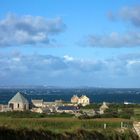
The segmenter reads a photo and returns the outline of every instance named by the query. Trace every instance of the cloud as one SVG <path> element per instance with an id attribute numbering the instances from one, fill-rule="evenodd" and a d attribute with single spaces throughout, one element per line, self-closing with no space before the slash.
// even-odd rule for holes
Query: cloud
<path id="1" fill-rule="evenodd" d="M 136 27 L 140 27 L 140 5 L 132 7 L 123 7 L 120 12 L 119 14 L 122 19 L 128 21 L 129 21 Z"/>
<path id="2" fill-rule="evenodd" d="M 111 11 L 110 10 L 107 14 L 107 17 L 112 21 L 116 21 L 116 15 Z"/>
<path id="3" fill-rule="evenodd" d="M 108 47 L 112 48 L 127 47 L 139 47 L 140 45 L 140 33 L 136 31 L 137 32 L 128 32 L 120 34 L 116 32 L 111 33 L 107 35 L 108 34 L 100 35 L 90 35 L 87 37 L 86 38 L 84 42 L 84 43 L 86 46 L 97 47 Z"/>
<path id="4" fill-rule="evenodd" d="M 64 55 L 64 59 L 67 61 L 73 61 L 74 59 L 74 58 L 68 55 Z"/>
<path id="5" fill-rule="evenodd" d="M 0 47 L 11 46 L 19 45 L 23 45 L 42 44 L 49 44 L 53 43 L 53 36 L 58 34 L 64 31 L 65 29 L 65 25 L 62 20 L 61 18 L 47 19 L 45 17 L 37 16 L 33 16 L 29 15 L 19 16 L 12 14 L 8 14 L 5 18 L 0 20 Z"/>
<path id="6" fill-rule="evenodd" d="M 97 86 L 102 85 L 106 86 L 110 86 L 116 83 L 119 85 L 117 86 L 123 86 L 122 79 L 124 82 L 127 78 L 127 81 L 133 85 L 140 78 L 139 74 L 140 70 L 140 55 L 138 54 L 129 54 L 125 56 L 120 56 L 113 59 L 101 60 L 97 60 L 93 59 L 89 60 L 83 59 L 78 59 L 68 55 L 66 55 L 63 57 L 59 57 L 48 55 L 33 54 L 31 55 L 24 55 L 20 53 L 15 53 L 11 54 L 1 54 L 0 57 L 0 84 L 17 84 L 15 85 L 22 84 L 20 85 L 29 84 L 42 84 L 70 86 L 77 86 L 82 85 Z M 138 82 L 135 84 L 139 84 L 139 82 Z M 133 57 L 136 56 L 138 57 Z"/>
<path id="7" fill-rule="evenodd" d="M 117 13 L 109 12 L 108 15 L 109 19 L 112 20 L 116 19 L 120 19 L 124 21 L 128 21 L 129 22 L 133 24 L 131 25 L 135 25 L 134 26 L 139 28 L 140 26 L 140 5 L 136 5 L 138 6 L 133 6 L 129 7 L 131 6 L 126 6 L 120 9 Z"/>
<path id="8" fill-rule="evenodd" d="M 95 47 L 100 47 L 113 48 L 130 47 L 140 47 L 140 34 L 139 30 L 140 24 L 140 5 L 136 6 L 130 7 L 127 7 L 127 6 L 120 9 L 118 12 L 114 13 L 110 11 L 109 11 L 107 15 L 110 20 L 116 22 L 120 19 L 124 21 L 125 23 L 128 22 L 132 23 L 133 26 L 138 28 L 133 28 L 133 31 L 131 30 L 125 32 L 119 33 L 121 32 L 114 32 L 106 34 L 96 35 L 98 34 L 91 34 L 86 37 L 83 42 L 82 45 L 86 46 Z"/>

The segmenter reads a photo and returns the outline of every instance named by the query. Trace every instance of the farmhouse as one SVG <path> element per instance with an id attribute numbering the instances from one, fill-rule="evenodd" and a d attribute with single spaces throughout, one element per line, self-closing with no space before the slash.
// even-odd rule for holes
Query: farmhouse
<path id="1" fill-rule="evenodd" d="M 11 110 L 16 111 L 22 111 L 29 110 L 29 103 L 27 99 L 19 92 L 8 102 L 8 106 Z"/>

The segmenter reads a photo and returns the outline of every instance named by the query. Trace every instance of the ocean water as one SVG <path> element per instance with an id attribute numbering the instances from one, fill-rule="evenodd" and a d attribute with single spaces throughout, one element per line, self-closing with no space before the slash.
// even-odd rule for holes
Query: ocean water
<path id="1" fill-rule="evenodd" d="M 1 88 L 0 91 L 0 104 L 7 104 L 8 102 L 18 91 L 24 94 L 24 95 L 30 102 L 31 100 L 32 99 L 42 99 L 45 101 L 53 101 L 61 99 L 65 101 L 70 101 L 71 97 L 75 94 L 79 96 L 83 95 L 87 95 L 90 99 L 90 102 L 93 103 L 100 103 L 104 101 L 106 102 L 115 103 L 122 103 L 125 101 L 135 103 L 140 103 L 140 89 L 120 89 L 94 88 L 54 88 L 14 88 Z"/>

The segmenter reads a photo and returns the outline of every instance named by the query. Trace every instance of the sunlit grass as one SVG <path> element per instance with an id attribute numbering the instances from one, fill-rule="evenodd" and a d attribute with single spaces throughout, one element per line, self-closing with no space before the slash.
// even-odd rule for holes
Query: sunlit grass
<path id="1" fill-rule="evenodd" d="M 132 126 L 132 122 L 128 120 L 122 119 L 94 119 L 96 120 L 90 119 L 84 120 L 80 120 L 76 118 L 0 118 L 0 126 L 4 126 L 10 128 L 18 129 L 21 128 L 25 128 L 37 130 L 41 129 L 42 130 L 46 130 L 61 131 L 65 131 L 65 130 L 69 131 L 73 131 L 77 129 L 85 129 L 89 130 L 96 129 L 102 129 L 104 128 L 104 124 L 106 124 L 107 128 L 112 128 L 116 129 L 121 127 L 121 122 L 125 122 L 123 123 L 126 124 L 130 127 Z"/>

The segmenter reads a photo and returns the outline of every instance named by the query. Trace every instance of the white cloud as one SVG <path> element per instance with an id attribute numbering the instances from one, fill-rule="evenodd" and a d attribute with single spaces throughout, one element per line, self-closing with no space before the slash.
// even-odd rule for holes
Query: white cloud
<path id="1" fill-rule="evenodd" d="M 53 43 L 53 35 L 59 34 L 65 30 L 65 25 L 62 20 L 61 18 L 47 19 L 45 17 L 37 16 L 33 16 L 29 15 L 19 16 L 11 14 L 10 14 L 5 17 L 5 18 L 0 20 L 0 47 L 10 46 L 21 45 L 42 44 L 49 44 Z"/>
<path id="2" fill-rule="evenodd" d="M 59 57 L 47 55 L 41 55 L 37 54 L 29 55 L 24 55 L 20 53 L 13 53 L 13 54 L 6 55 L 8 54 L 2 54 L 0 58 L 0 84 L 8 83 L 25 84 L 25 83 L 32 84 L 41 84 L 48 83 L 53 85 L 55 84 L 59 85 L 60 84 L 68 84 L 66 85 L 73 84 L 80 84 L 85 85 L 89 84 L 89 85 L 93 84 L 93 86 L 97 84 L 98 83 L 99 84 L 106 85 L 106 83 L 112 84 L 117 82 L 121 87 L 124 84 L 120 81 L 126 79 L 128 79 L 130 84 L 133 77 L 136 82 L 138 80 L 135 78 L 140 78 L 139 74 L 140 70 L 140 55 L 135 54 L 131 54 L 113 59 L 103 60 L 96 60 L 76 59 L 72 57 L 68 55 L 67 55 L 66 59 L 63 57 Z M 69 62 L 69 57 L 70 57 L 70 61 Z M 138 57 L 133 57 L 136 56 Z"/>
<path id="3" fill-rule="evenodd" d="M 64 59 L 67 61 L 73 61 L 74 59 L 74 58 L 68 55 L 64 55 Z"/>
<path id="4" fill-rule="evenodd" d="M 140 64 L 140 60 L 130 60 L 129 62 L 128 60 L 128 65 L 139 64 Z"/>
<path id="5" fill-rule="evenodd" d="M 118 12 L 114 13 L 110 11 L 108 14 L 108 16 L 110 20 L 115 21 L 119 20 L 119 19 L 126 22 L 129 22 L 134 26 L 139 28 L 140 26 L 140 5 L 137 5 L 133 6 L 125 6 L 121 8 Z"/>
<path id="6" fill-rule="evenodd" d="M 114 32 L 106 34 L 96 35 L 98 34 L 91 34 L 87 37 L 84 39 L 84 43 L 83 43 L 85 46 L 96 47 L 116 48 L 123 47 L 140 47 L 140 34 L 139 30 L 140 26 L 140 5 L 136 5 L 138 6 L 126 6 L 120 9 L 118 12 L 114 13 L 110 11 L 109 10 L 108 15 L 109 19 L 115 22 L 116 22 L 120 19 L 126 23 L 130 22 L 134 27 L 138 27 L 136 28 L 130 28 L 134 30 L 133 31 L 131 30 L 124 32 L 120 33 L 118 32 Z M 124 25 L 125 27 L 125 24 Z"/>
<path id="7" fill-rule="evenodd" d="M 139 27 L 140 27 L 140 5 L 138 5 L 136 6 L 129 7 L 127 6 L 122 8 L 120 11 L 118 16 L 120 16 L 123 20 L 130 21 L 134 26 Z"/>
<path id="8" fill-rule="evenodd" d="M 121 33 L 113 32 L 109 34 L 99 35 L 90 35 L 86 38 L 84 43 L 86 46 L 95 47 L 108 47 L 112 48 L 127 47 L 139 47 L 140 45 L 140 32 L 135 31 L 131 32 Z"/>

